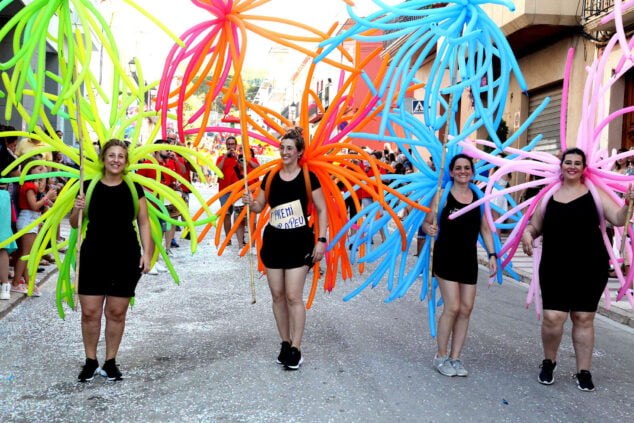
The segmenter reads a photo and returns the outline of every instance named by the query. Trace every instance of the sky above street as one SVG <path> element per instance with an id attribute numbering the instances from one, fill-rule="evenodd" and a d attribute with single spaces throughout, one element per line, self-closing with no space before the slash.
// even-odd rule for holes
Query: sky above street
<path id="1" fill-rule="evenodd" d="M 137 56 L 141 59 L 148 80 L 158 79 L 166 56 L 174 42 L 153 24 L 145 19 L 142 15 L 120 0 L 105 0 L 105 18 L 112 23 L 112 28 L 124 55 Z M 341 22 L 348 17 L 343 0 L 320 0 L 316 1 L 300 0 L 273 0 L 253 10 L 252 14 L 277 17 L 299 22 L 325 31 L 335 21 Z M 135 2 L 159 20 L 177 35 L 181 35 L 188 28 L 212 18 L 208 12 L 195 5 L 189 0 L 136 0 Z M 269 50 L 275 44 L 249 32 L 246 65 L 250 67 L 260 68 L 266 65 L 266 56 Z M 356 0 L 355 11 L 363 16 L 380 8 L 371 0 Z M 261 23 L 263 27 L 281 32 L 288 32 L 287 27 L 277 23 Z M 386 3 L 393 4 L 401 2 L 394 0 L 387 0 Z"/>

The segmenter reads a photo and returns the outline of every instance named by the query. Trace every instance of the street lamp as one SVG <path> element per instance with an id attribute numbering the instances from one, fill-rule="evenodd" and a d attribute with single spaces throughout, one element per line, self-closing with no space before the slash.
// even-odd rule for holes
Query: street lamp
<path id="1" fill-rule="evenodd" d="M 135 58 L 133 57 L 128 63 L 129 72 L 137 84 L 137 86 L 139 82 L 137 72 Z"/>
<path id="2" fill-rule="evenodd" d="M 130 74 L 133 78 L 139 87 L 139 82 L 135 57 L 133 57 L 128 63 L 128 67 Z M 155 96 L 156 92 L 156 88 L 152 88 L 151 90 L 145 92 L 144 95 L 145 105 L 148 110 L 151 102 Z M 144 88 L 146 84 L 146 81 L 144 81 Z"/>

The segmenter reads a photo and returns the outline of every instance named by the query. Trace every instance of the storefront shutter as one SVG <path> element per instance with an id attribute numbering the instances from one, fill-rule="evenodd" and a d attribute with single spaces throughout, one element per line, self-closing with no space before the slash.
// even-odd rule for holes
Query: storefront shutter
<path id="1" fill-rule="evenodd" d="M 550 103 L 533 122 L 528 129 L 528 141 L 533 140 L 538 134 L 542 134 L 543 138 L 539 141 L 535 148 L 536 151 L 542 151 L 556 154 L 560 147 L 560 119 L 562 96 L 562 84 L 542 89 L 536 90 L 530 93 L 529 100 L 529 113 L 531 114 L 536 110 L 546 97 L 550 97 Z"/>

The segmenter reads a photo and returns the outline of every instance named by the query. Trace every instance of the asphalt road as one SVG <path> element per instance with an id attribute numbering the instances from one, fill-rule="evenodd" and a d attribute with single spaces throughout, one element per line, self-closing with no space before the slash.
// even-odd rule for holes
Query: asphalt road
<path id="1" fill-rule="evenodd" d="M 431 368 L 436 342 L 429 336 L 426 307 L 415 292 L 392 304 L 382 303 L 386 295 L 384 284 L 344 304 L 341 298 L 361 282 L 362 277 L 339 283 L 332 294 L 318 292 L 308 318 L 303 348 L 305 363 L 298 372 L 285 371 L 274 362 L 279 348 L 265 278 L 257 280 L 257 303 L 251 306 L 247 258 L 238 258 L 236 246 L 221 258 L 206 240 L 195 257 L 180 247 L 175 262 L 183 281 L 178 287 L 164 275 L 143 277 L 137 291 L 136 305 L 129 312 L 126 332 L 118 357 L 125 381 L 112 383 L 100 377 L 84 385 L 74 382 L 84 360 L 79 313 L 69 311 L 65 320 L 58 318 L 54 303 L 54 281 L 44 284 L 42 298 L 28 298 L 0 322 L 0 422 L 282 422 L 631 422 L 634 415 L 634 330 L 597 316 L 597 337 L 592 371 L 597 389 L 593 394 L 578 391 L 572 376 L 575 368 L 568 327 L 561 347 L 555 385 L 542 387 L 536 380 L 542 356 L 538 321 L 534 311 L 523 308 L 527 287 L 511 281 L 489 289 L 482 277 L 463 358 L 471 374 L 466 378 L 446 378 Z M 99 360 L 103 361 L 104 347 L 102 339 Z"/>

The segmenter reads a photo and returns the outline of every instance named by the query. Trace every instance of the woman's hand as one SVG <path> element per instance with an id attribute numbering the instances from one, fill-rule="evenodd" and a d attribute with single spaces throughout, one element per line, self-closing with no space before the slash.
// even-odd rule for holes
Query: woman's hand
<path id="1" fill-rule="evenodd" d="M 533 243 L 534 239 L 532 235 L 529 231 L 525 230 L 523 233 L 522 238 L 522 247 L 523 251 L 526 255 L 531 256 L 533 255 Z"/>
<path id="2" fill-rule="evenodd" d="M 428 235 L 432 236 L 436 236 L 438 233 L 438 226 L 436 223 L 430 224 L 426 222 L 424 222 L 423 227 L 423 231 Z"/>
<path id="3" fill-rule="evenodd" d="M 497 272 L 497 260 L 495 256 L 490 256 L 489 259 L 489 265 L 490 277 L 493 277 Z"/>
<path id="4" fill-rule="evenodd" d="M 318 241 L 315 245 L 312 255 L 313 262 L 319 262 L 324 256 L 325 247 L 325 243 L 323 242 Z"/>
<path id="5" fill-rule="evenodd" d="M 145 274 L 149 272 L 150 268 L 151 260 L 151 256 L 147 256 L 146 254 L 142 255 L 139 264 L 139 268 L 142 274 Z"/>
<path id="6" fill-rule="evenodd" d="M 86 206 L 86 204 L 85 197 L 82 195 L 78 195 L 74 203 L 74 208 L 78 210 L 84 210 Z"/>
<path id="7" fill-rule="evenodd" d="M 252 207 L 254 203 L 253 197 L 251 193 L 247 191 L 243 194 L 243 195 L 242 199 L 244 204 L 250 205 L 248 206 L 251 207 Z"/>
<path id="8" fill-rule="evenodd" d="M 56 200 L 57 196 L 57 191 L 55 188 L 51 188 L 46 194 L 46 196 L 49 200 L 54 201 Z"/>
<path id="9" fill-rule="evenodd" d="M 626 204 L 627 205 L 634 200 L 634 184 L 629 184 L 628 187 L 627 191 L 624 193 L 624 197 Z"/>

